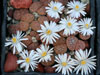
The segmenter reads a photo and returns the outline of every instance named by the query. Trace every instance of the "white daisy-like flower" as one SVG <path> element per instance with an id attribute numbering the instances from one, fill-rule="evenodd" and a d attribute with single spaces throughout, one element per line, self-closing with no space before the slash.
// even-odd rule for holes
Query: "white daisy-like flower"
<path id="1" fill-rule="evenodd" d="M 28 40 L 28 38 L 22 38 L 24 37 L 24 33 L 23 35 L 22 31 L 17 31 L 17 34 L 12 34 L 12 38 L 10 39 L 6 39 L 5 47 L 6 46 L 10 46 L 10 44 L 12 48 L 13 46 L 13 54 L 15 54 L 16 50 L 20 53 L 23 49 L 23 45 L 24 47 L 28 47 L 26 45 L 21 42 L 21 41 Z"/>
<path id="2" fill-rule="evenodd" d="M 39 35 L 41 36 L 40 38 L 40 40 L 41 38 L 44 43 L 46 40 L 46 44 L 50 43 L 48 44 L 54 44 L 52 43 L 57 41 L 54 39 L 59 39 L 61 37 L 55 32 L 59 32 L 59 28 L 56 24 L 55 22 L 50 21 L 50 25 L 48 22 L 49 21 L 44 21 L 44 25 L 41 25 L 41 30 L 36 31 L 40 33 Z"/>
<path id="3" fill-rule="evenodd" d="M 81 71 L 81 75 L 89 75 L 90 72 L 91 74 L 91 70 L 95 69 L 96 64 L 97 63 L 93 62 L 97 60 L 95 58 L 96 56 L 89 57 L 89 56 L 91 52 L 91 48 L 88 53 L 87 49 L 84 51 L 80 49 L 81 50 L 76 51 L 75 54 L 75 58 L 77 59 L 76 63 L 77 65 L 75 69 L 77 75 L 79 72 L 80 71 Z"/>
<path id="4" fill-rule="evenodd" d="M 74 33 L 79 31 L 79 27 L 76 19 L 69 17 L 68 16 L 66 20 L 66 18 L 60 20 L 62 21 L 58 22 L 60 23 L 60 29 L 62 30 L 63 29 L 64 30 L 63 34 L 66 35 L 74 34 Z"/>
<path id="5" fill-rule="evenodd" d="M 93 20 L 92 22 L 91 18 L 84 18 L 79 21 L 80 29 L 80 33 L 84 35 L 84 36 L 87 35 L 93 35 L 93 29 L 97 27 L 92 26 L 93 24 Z"/>
<path id="6" fill-rule="evenodd" d="M 60 54 L 62 55 L 58 54 L 58 56 L 55 56 L 55 61 L 59 64 L 57 64 L 52 67 L 57 67 L 55 71 L 59 73 L 60 72 L 62 71 L 62 74 L 67 75 L 65 74 L 70 75 L 71 72 L 72 74 L 72 70 L 74 67 L 75 63 L 74 62 L 74 58 L 73 60 L 69 54 L 68 56 L 65 52 L 65 54 Z"/>
<path id="7" fill-rule="evenodd" d="M 51 61 L 51 57 L 53 54 L 52 55 L 53 51 L 53 48 L 50 49 L 49 46 L 45 45 L 45 46 L 42 44 L 39 49 L 38 47 L 36 50 L 37 51 L 36 54 L 38 55 L 39 61 L 40 62 L 44 62 L 45 61 L 46 62 Z"/>
<path id="8" fill-rule="evenodd" d="M 63 3 L 51 1 L 50 4 L 47 5 L 50 6 L 45 8 L 47 13 L 50 17 L 55 18 L 55 19 L 60 18 L 60 15 L 58 14 L 62 14 L 62 9 L 63 11 L 64 7 L 62 4 Z"/>
<path id="9" fill-rule="evenodd" d="M 28 72 L 30 67 L 31 67 L 31 68 L 33 72 L 36 67 L 37 69 L 37 65 L 38 61 L 37 63 L 38 57 L 34 51 L 32 49 L 29 54 L 27 50 L 25 50 L 18 55 L 20 55 L 22 59 L 18 60 L 17 59 L 17 64 L 20 64 L 20 68 L 25 68 L 25 70 L 23 71 Z"/>
<path id="10" fill-rule="evenodd" d="M 74 1 L 72 2 L 72 1 L 68 3 L 67 5 L 69 10 L 70 9 L 67 13 L 72 17 L 77 18 L 81 16 L 81 15 L 85 16 L 86 12 L 84 11 L 86 7 L 86 4 L 81 3 L 83 2 L 78 1 Z"/>

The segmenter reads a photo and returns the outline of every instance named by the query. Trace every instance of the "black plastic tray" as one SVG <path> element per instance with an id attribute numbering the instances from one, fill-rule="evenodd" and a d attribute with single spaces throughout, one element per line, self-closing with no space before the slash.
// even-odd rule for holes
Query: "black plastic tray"
<path id="1" fill-rule="evenodd" d="M 4 72 L 4 68 L 5 58 L 5 47 L 4 47 L 6 35 L 6 25 L 7 21 L 6 23 L 7 9 L 7 0 L 3 0 L 3 15 L 2 30 L 1 32 L 2 38 L 1 42 L 2 40 L 2 46 L 1 44 L 2 48 L 1 63 L 1 69 L 2 75 L 62 75 L 59 73 L 60 74 L 56 73 L 46 73 L 32 72 L 24 73 L 26 72 L 10 72 L 8 73 Z M 99 25 L 97 24 L 100 24 L 100 22 L 98 23 L 97 22 L 97 18 L 99 22 L 100 17 L 100 13 L 98 17 L 97 15 L 98 13 L 99 12 L 95 10 L 98 8 L 99 10 L 100 5 L 99 7 L 100 0 L 90 0 L 91 10 L 91 17 L 93 20 L 93 25 L 97 27 L 99 27 L 100 27 Z M 100 42 L 98 42 L 98 39 L 100 40 L 98 37 L 99 36 L 100 38 L 99 34 L 100 36 L 100 33 L 97 33 L 97 30 L 100 32 L 98 29 L 99 28 L 96 28 L 94 32 L 94 35 L 91 37 L 90 42 L 90 46 L 92 49 L 92 54 L 90 55 L 93 55 L 97 53 L 97 57 L 99 59 L 100 57 L 100 55 L 96 52 L 98 52 L 98 48 L 99 50 L 100 48 L 100 46 L 99 48 Z M 100 75 L 100 70 L 99 68 L 100 64 L 99 66 L 100 62 L 100 59 L 99 61 L 98 59 L 97 66 L 97 70 L 96 71 L 92 71 L 90 75 Z M 72 74 L 70 75 L 77 75 L 74 73 Z M 96 4 L 98 4 L 97 6 L 96 8 Z M 94 43 L 96 43 L 97 41 L 97 44 Z M 80 75 L 82 74 L 77 74 Z M 99 51 L 100 54 L 100 50 Z"/>

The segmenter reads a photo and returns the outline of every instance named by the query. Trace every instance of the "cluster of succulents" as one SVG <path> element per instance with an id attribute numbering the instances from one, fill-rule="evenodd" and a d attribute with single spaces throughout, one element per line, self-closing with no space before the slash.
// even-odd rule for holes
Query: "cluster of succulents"
<path id="1" fill-rule="evenodd" d="M 90 11 L 89 4 L 88 0 L 80 0 L 82 1 L 76 0 L 42 0 L 38 1 L 26 0 L 23 1 L 19 0 L 10 0 L 10 2 L 8 8 L 9 9 L 7 17 L 8 22 L 9 22 L 7 26 L 8 32 L 8 36 L 6 39 L 5 45 L 9 51 L 6 53 L 8 54 L 7 59 L 6 58 L 4 69 L 5 67 L 5 72 L 9 72 L 14 71 L 16 70 L 21 72 L 23 71 L 28 72 L 33 71 L 40 72 L 55 73 L 53 72 L 61 73 L 65 75 L 67 74 L 69 75 L 73 72 L 76 72 L 76 74 L 81 73 L 82 75 L 91 73 L 91 70 L 95 69 L 96 64 L 95 62 L 96 60 L 95 56 L 90 56 L 92 50 L 89 46 L 89 40 L 92 35 L 93 35 L 93 30 L 96 28 L 93 26 L 93 22 L 89 15 Z M 8 67 L 11 66 L 12 64 L 12 67 Z M 9 36 L 13 35 L 12 36 L 12 37 Z M 11 18 L 10 20 L 8 19 Z"/>

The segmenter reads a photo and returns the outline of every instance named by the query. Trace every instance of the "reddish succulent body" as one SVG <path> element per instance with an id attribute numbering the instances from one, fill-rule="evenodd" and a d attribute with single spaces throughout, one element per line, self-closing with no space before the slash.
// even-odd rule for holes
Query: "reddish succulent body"
<path id="1" fill-rule="evenodd" d="M 25 1 L 21 0 L 10 0 L 10 4 L 15 8 L 29 8 L 32 3 L 32 0 L 23 0 Z"/>

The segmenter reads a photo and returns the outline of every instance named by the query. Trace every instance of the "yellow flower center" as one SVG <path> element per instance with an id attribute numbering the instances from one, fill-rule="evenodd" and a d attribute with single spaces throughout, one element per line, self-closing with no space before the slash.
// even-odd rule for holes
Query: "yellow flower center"
<path id="1" fill-rule="evenodd" d="M 17 40 L 14 36 L 12 39 L 13 44 L 14 43 L 18 42 L 17 41 Z"/>
<path id="2" fill-rule="evenodd" d="M 27 64 L 28 63 L 30 62 L 30 58 L 28 56 L 26 59 Z"/>
<path id="3" fill-rule="evenodd" d="M 49 35 L 53 32 L 51 30 L 47 30 L 46 33 L 47 34 Z"/>
<path id="4" fill-rule="evenodd" d="M 73 23 L 69 22 L 67 23 L 68 27 L 71 27 L 73 25 L 71 24 Z"/>
<path id="5" fill-rule="evenodd" d="M 88 28 L 89 26 L 89 24 L 85 24 L 85 27 Z"/>
<path id="6" fill-rule="evenodd" d="M 76 5 L 75 8 L 77 11 L 79 9 L 79 5 Z"/>
<path id="7" fill-rule="evenodd" d="M 81 65 L 85 65 L 86 63 L 85 59 L 84 61 L 83 59 L 81 62 Z"/>
<path id="8" fill-rule="evenodd" d="M 55 6 L 54 5 L 53 10 L 57 11 L 59 9 Z"/>
<path id="9" fill-rule="evenodd" d="M 62 62 L 62 66 L 66 66 L 68 64 L 66 62 Z"/>
<path id="10" fill-rule="evenodd" d="M 42 55 L 43 57 L 47 55 L 47 52 L 43 52 Z"/>

